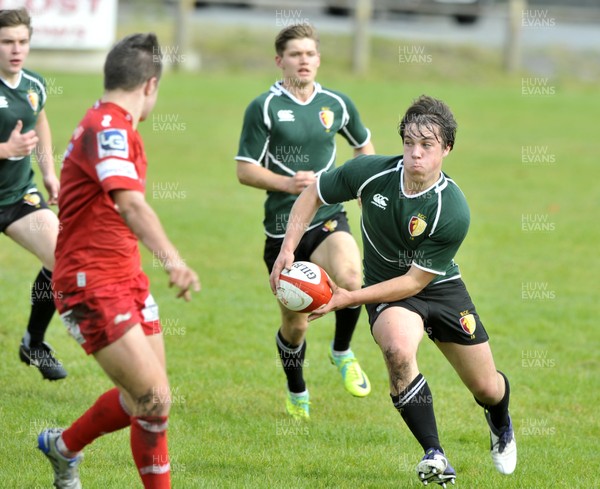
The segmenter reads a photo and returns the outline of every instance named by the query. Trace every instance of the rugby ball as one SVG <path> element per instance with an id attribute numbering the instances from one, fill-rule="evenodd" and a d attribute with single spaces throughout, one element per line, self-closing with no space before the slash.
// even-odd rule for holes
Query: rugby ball
<path id="1" fill-rule="evenodd" d="M 298 261 L 293 263 L 289 270 L 286 269 L 282 271 L 279 277 L 279 286 L 277 290 L 277 297 L 282 304 L 287 308 L 293 311 L 300 312 L 310 312 L 316 309 L 322 305 L 328 303 L 332 296 L 332 292 L 327 280 L 327 273 L 319 266 L 313 263 L 305 261 Z"/>

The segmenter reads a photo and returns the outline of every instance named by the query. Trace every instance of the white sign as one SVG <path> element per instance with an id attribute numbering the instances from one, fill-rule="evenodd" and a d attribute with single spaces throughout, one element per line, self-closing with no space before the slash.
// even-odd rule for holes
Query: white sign
<path id="1" fill-rule="evenodd" d="M 0 0 L 0 9 L 12 9 L 24 7 L 28 10 L 32 18 L 33 34 L 31 46 L 36 49 L 73 49 L 84 50 L 105 49 L 111 47 L 115 40 L 117 9 L 118 0 Z"/>

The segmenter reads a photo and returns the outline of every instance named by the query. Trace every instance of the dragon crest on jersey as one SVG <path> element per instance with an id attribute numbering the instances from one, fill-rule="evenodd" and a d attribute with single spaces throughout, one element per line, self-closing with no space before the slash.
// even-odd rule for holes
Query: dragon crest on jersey
<path id="1" fill-rule="evenodd" d="M 329 131 L 333 125 L 335 116 L 334 115 L 333 111 L 329 110 L 329 108 L 325 107 L 324 106 L 320 112 L 319 111 L 319 116 L 321 124 L 325 127 L 326 131 L 329 132 Z"/>
<path id="2" fill-rule="evenodd" d="M 27 93 L 27 100 L 33 111 L 37 113 L 39 106 L 39 97 L 38 93 L 30 89 Z"/>
<path id="3" fill-rule="evenodd" d="M 412 238 L 421 235 L 425 230 L 427 225 L 426 221 L 419 216 L 411 216 L 409 223 L 409 232 Z"/>

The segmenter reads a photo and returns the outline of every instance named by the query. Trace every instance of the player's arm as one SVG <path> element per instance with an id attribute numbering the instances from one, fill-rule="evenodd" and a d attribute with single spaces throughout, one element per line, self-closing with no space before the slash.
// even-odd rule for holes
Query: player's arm
<path id="1" fill-rule="evenodd" d="M 37 143 L 34 150 L 42 176 L 44 185 L 48 193 L 48 204 L 57 204 L 59 191 L 60 187 L 60 183 L 56 175 L 54 164 L 54 159 L 52 149 L 52 143 L 50 126 L 44 108 L 39 113 L 35 129 L 38 139 Z"/>
<path id="2" fill-rule="evenodd" d="M 237 176 L 240 183 L 253 187 L 269 191 L 283 192 L 298 195 L 306 188 L 315 181 L 315 173 L 312 171 L 300 171 L 292 176 L 286 176 L 277 174 L 266 168 L 243 160 L 237 160 Z"/>
<path id="3" fill-rule="evenodd" d="M 112 190 L 110 194 L 126 224 L 144 245 L 152 252 L 153 256 L 159 259 L 165 271 L 169 274 L 170 286 L 176 286 L 179 290 L 177 297 L 182 297 L 188 302 L 191 298 L 191 291 L 200 291 L 200 282 L 196 273 L 186 265 L 177 250 L 168 238 L 157 215 L 146 201 L 142 192 L 134 190 Z"/>
<path id="4" fill-rule="evenodd" d="M 323 203 L 318 194 L 316 183 L 312 183 L 305 191 L 303 191 L 295 202 L 290 213 L 285 236 L 278 256 L 274 264 L 270 278 L 271 291 L 275 294 L 278 286 L 279 276 L 282 270 L 290 268 L 294 260 L 294 252 L 306 229 L 312 221 L 317 211 Z"/>
<path id="5" fill-rule="evenodd" d="M 339 287 L 329 279 L 330 285 L 333 291 L 332 299 L 326 304 L 317 309 L 309 316 L 309 320 L 314 320 L 332 311 L 336 311 L 351 306 L 356 306 L 371 303 L 387 303 L 401 300 L 416 295 L 427 286 L 437 274 L 425 271 L 413 265 L 410 268 L 407 273 L 389 280 L 353 291 L 349 291 Z"/>
<path id="6" fill-rule="evenodd" d="M 360 155 L 371 155 L 375 154 L 375 151 L 374 146 L 371 140 L 369 140 L 369 142 L 363 146 L 359 148 L 355 148 L 354 151 L 354 157 L 356 157 Z"/>
<path id="7" fill-rule="evenodd" d="M 370 131 L 364 126 L 359 113 L 355 105 L 351 99 L 343 94 L 339 93 L 345 103 L 348 114 L 347 123 L 341 128 L 340 133 L 353 147 L 354 158 L 360 155 L 372 155 L 376 153 L 372 141 Z"/>
<path id="8" fill-rule="evenodd" d="M 38 142 L 38 137 L 35 132 L 35 130 L 31 130 L 25 133 L 22 133 L 23 124 L 21 120 L 18 120 L 7 141 L 0 143 L 0 159 L 24 157 L 30 155 Z"/>

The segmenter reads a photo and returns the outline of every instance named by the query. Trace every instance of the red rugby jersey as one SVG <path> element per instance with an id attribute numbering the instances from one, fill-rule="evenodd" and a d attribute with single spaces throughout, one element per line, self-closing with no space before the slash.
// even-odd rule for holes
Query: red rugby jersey
<path id="1" fill-rule="evenodd" d="M 147 162 L 141 137 L 132 126 L 132 116 L 117 104 L 97 102 L 87 113 L 74 132 L 66 152 L 60 179 L 59 212 L 60 228 L 55 256 L 56 262 L 53 277 L 56 292 L 73 292 L 119 282 L 136 276 L 141 270 L 141 261 L 137 238 L 125 223 L 109 194 L 111 190 L 122 189 L 144 192 Z"/>

